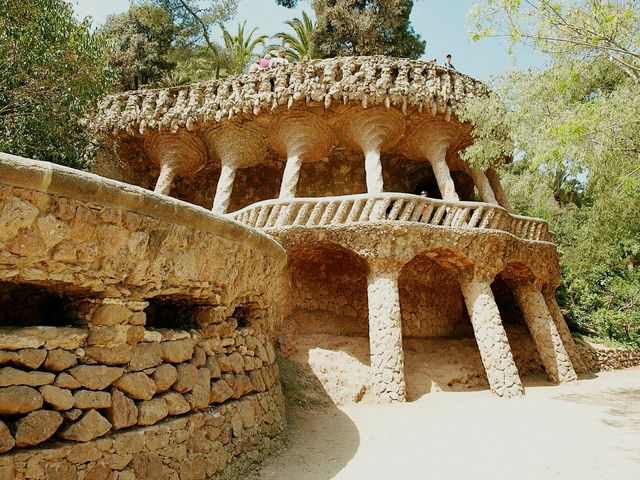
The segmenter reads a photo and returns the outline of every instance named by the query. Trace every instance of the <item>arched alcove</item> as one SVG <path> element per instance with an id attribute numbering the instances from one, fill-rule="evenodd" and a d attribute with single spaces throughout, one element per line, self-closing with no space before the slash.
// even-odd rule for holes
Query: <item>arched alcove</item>
<path id="1" fill-rule="evenodd" d="M 533 281 L 535 277 L 530 268 L 521 262 L 511 262 L 496 276 L 491 286 L 510 345 L 516 366 L 521 377 L 532 374 L 539 374 L 544 372 L 540 358 L 533 340 L 524 319 L 513 290 L 514 285 L 520 282 Z"/>
<path id="2" fill-rule="evenodd" d="M 460 272 L 470 265 L 470 261 L 459 253 L 446 249 L 438 249 L 419 254 L 403 267 L 399 277 L 399 287 L 405 361 L 405 377 L 408 400 L 414 400 L 433 390 L 460 390 L 486 388 L 488 384 L 460 285 Z"/>
<path id="3" fill-rule="evenodd" d="M 289 307 L 279 333 L 281 349 L 284 354 L 308 368 L 318 378 L 329 395 L 337 403 L 350 403 L 360 400 L 365 393 L 368 384 L 369 354 L 367 291 L 367 264 L 359 255 L 340 246 L 329 243 L 313 243 L 291 249 L 288 253 L 289 294 L 286 301 Z"/>

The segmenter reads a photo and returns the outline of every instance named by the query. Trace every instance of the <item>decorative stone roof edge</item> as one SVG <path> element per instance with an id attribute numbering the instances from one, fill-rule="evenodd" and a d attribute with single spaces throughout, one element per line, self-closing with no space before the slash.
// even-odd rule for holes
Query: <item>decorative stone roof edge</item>
<path id="1" fill-rule="evenodd" d="M 279 107 L 291 108 L 296 103 L 319 103 L 328 109 L 333 102 L 359 102 L 365 109 L 370 105 L 394 106 L 406 113 L 408 108 L 443 114 L 448 118 L 455 109 L 469 98 L 485 95 L 488 90 L 484 84 L 466 75 L 430 62 L 381 56 L 365 57 L 340 57 L 281 65 L 265 70 L 202 83 L 162 89 L 145 89 L 112 95 L 99 102 L 97 112 L 91 123 L 96 132 L 142 134 L 148 129 L 154 129 L 175 132 L 181 127 L 192 131 L 198 123 L 212 124 L 242 115 L 259 115 L 263 109 L 273 110 Z"/>
<path id="2" fill-rule="evenodd" d="M 149 216 L 155 219 L 181 225 L 204 232 L 214 234 L 237 243 L 242 243 L 273 256 L 283 264 L 286 260 L 286 253 L 282 246 L 270 237 L 234 220 L 217 215 L 201 207 L 170 197 L 154 193 L 143 188 L 48 162 L 38 161 L 0 152 L 0 184 L 12 187 L 23 188 L 89 203 L 113 207 Z"/>

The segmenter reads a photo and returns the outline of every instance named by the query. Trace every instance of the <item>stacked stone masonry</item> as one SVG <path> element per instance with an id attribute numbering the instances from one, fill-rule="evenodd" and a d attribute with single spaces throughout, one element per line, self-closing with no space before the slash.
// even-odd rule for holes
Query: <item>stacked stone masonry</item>
<path id="1" fill-rule="evenodd" d="M 273 240 L 201 209 L 150 194 L 144 190 L 56 166 L 4 155 L 0 157 L 0 301 L 0 453 L 0 478 L 226 478 L 274 449 L 284 428 L 283 403 L 274 346 L 274 329 L 280 310 L 278 296 L 285 253 Z"/>

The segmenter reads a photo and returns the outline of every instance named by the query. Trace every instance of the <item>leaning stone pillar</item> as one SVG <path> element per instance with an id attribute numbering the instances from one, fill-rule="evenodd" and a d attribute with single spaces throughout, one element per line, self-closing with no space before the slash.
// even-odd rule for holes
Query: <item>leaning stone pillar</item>
<path id="1" fill-rule="evenodd" d="M 566 350 L 574 369 L 577 374 L 587 373 L 587 369 L 582 359 L 572 336 L 558 304 L 556 298 L 554 289 L 550 288 L 543 289 L 543 294 L 546 304 Z"/>
<path id="2" fill-rule="evenodd" d="M 348 113 L 343 121 L 342 130 L 344 139 L 352 148 L 361 150 L 365 156 L 365 168 L 367 193 L 383 193 L 383 183 L 382 168 L 380 156 L 381 152 L 396 145 L 404 133 L 405 125 L 405 118 L 399 111 L 392 108 L 376 107 Z"/>
<path id="3" fill-rule="evenodd" d="M 494 194 L 494 192 L 488 179 L 484 172 L 476 169 L 470 168 L 470 174 L 472 178 L 480 196 L 483 202 L 490 203 L 490 204 L 499 205 L 499 204 Z"/>
<path id="4" fill-rule="evenodd" d="M 448 143 L 443 138 L 431 144 L 424 145 L 425 156 L 429 161 L 432 167 L 438 186 L 440 192 L 443 199 L 449 201 L 459 201 L 459 197 L 455 190 L 455 186 L 451 176 L 449 167 L 446 161 L 446 154 L 448 147 Z"/>
<path id="5" fill-rule="evenodd" d="M 560 335 L 541 292 L 533 283 L 526 283 L 515 287 L 515 295 L 527 325 L 535 343 L 542 362 L 546 372 L 551 381 L 558 383 L 576 380 L 577 377 Z"/>
<path id="6" fill-rule="evenodd" d="M 402 341 L 401 316 L 398 283 L 398 278 L 402 265 L 394 261 L 378 259 L 373 259 L 369 261 L 368 287 L 367 285 L 368 297 L 369 326 L 371 377 L 372 390 L 378 399 L 387 402 L 405 401 L 406 397 L 404 374 L 404 359 Z"/>
<path id="7" fill-rule="evenodd" d="M 489 168 L 485 173 L 487 179 L 491 187 L 495 197 L 499 205 L 511 213 L 513 211 L 509 201 L 502 187 L 499 177 L 497 173 L 493 168 Z"/>
<path id="8" fill-rule="evenodd" d="M 442 199 L 449 201 L 455 201 L 459 200 L 446 158 L 449 146 L 454 143 L 457 133 L 450 123 L 428 117 L 414 122 L 409 128 L 402 143 L 401 150 L 405 156 L 422 161 L 427 160 L 431 164 Z"/>
<path id="9" fill-rule="evenodd" d="M 198 172 L 204 165 L 207 157 L 205 145 L 200 138 L 190 133 L 180 132 L 174 134 L 170 133 L 154 134 L 147 137 L 144 144 L 144 149 L 149 158 L 160 167 L 160 173 L 153 192 L 168 196 L 176 176 L 191 176 Z"/>
<path id="10" fill-rule="evenodd" d="M 474 281 L 468 282 L 461 282 L 461 288 L 469 314 L 478 346 L 489 383 L 492 392 L 501 397 L 513 397 L 523 395 L 524 389 L 516 366 L 513 357 L 509 343 L 489 281 Z"/>
<path id="11" fill-rule="evenodd" d="M 226 213 L 230 202 L 236 171 L 236 167 L 232 165 L 227 165 L 223 164 L 221 170 L 220 176 L 218 181 L 212 209 L 213 212 L 222 214 Z"/>
<path id="12" fill-rule="evenodd" d="M 295 198 L 302 162 L 313 162 L 321 160 L 327 156 L 335 141 L 335 137 L 332 131 L 317 115 L 310 112 L 292 110 L 275 117 L 268 126 L 269 140 L 275 151 L 287 158 L 280 190 L 279 199 Z"/>
<path id="13" fill-rule="evenodd" d="M 257 165 L 262 161 L 266 147 L 264 140 L 261 135 L 249 128 L 241 128 L 233 123 L 227 125 L 213 128 L 207 131 L 204 136 L 206 144 L 213 157 L 220 161 L 221 171 L 217 185 L 212 208 L 213 212 L 223 214 L 227 212 L 229 205 L 236 173 L 238 169 Z"/>

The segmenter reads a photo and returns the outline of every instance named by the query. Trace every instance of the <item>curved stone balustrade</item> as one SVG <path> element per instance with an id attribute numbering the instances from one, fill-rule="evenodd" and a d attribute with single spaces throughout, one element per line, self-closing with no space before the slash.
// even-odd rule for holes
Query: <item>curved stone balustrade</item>
<path id="1" fill-rule="evenodd" d="M 259 115 L 262 109 L 290 108 L 298 102 L 323 104 L 326 109 L 334 102 L 360 102 L 364 108 L 374 105 L 396 106 L 404 112 L 409 108 L 449 116 L 465 99 L 483 95 L 487 89 L 482 83 L 456 71 L 428 62 L 380 56 L 366 57 L 343 57 L 288 64 L 254 73 L 185 86 L 162 89 L 132 91 L 106 97 L 99 105 L 94 121 L 95 129 L 102 132 L 124 131 L 143 134 L 147 128 L 176 131 L 180 128 L 195 129 L 199 123 L 209 124 L 243 115 Z"/>
<path id="2" fill-rule="evenodd" d="M 382 193 L 378 194 L 364 194 L 336 197 L 269 200 L 256 203 L 229 215 L 232 218 L 255 228 L 268 229 L 295 226 L 313 227 L 335 225 L 346 225 L 358 222 L 371 222 L 392 221 L 413 222 L 449 228 L 502 230 L 522 239 L 555 243 L 555 237 L 544 220 L 510 214 L 500 206 L 478 202 L 453 202 L 400 193 Z"/>

